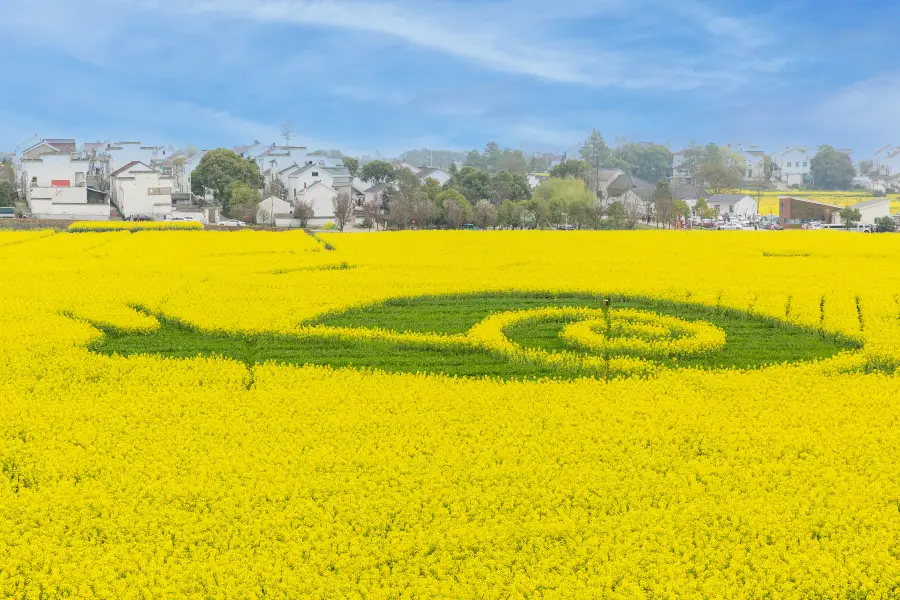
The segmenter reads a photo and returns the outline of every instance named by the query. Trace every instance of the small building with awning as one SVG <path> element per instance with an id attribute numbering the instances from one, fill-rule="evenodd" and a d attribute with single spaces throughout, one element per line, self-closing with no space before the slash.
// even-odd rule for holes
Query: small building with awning
<path id="1" fill-rule="evenodd" d="M 801 228 L 804 223 L 817 222 L 824 224 L 840 224 L 840 212 L 843 207 L 809 199 L 791 196 L 779 196 L 779 224 L 785 228 Z"/>

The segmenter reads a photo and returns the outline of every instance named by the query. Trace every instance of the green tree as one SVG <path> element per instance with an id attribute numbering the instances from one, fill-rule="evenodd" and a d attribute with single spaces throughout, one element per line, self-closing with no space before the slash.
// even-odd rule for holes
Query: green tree
<path id="1" fill-rule="evenodd" d="M 713 218 L 718 215 L 715 209 L 709 207 L 706 198 L 699 198 L 694 206 L 693 211 L 695 215 L 703 219 L 708 219 Z"/>
<path id="2" fill-rule="evenodd" d="M 728 167 L 724 162 L 716 161 L 703 163 L 697 169 L 697 177 L 711 193 L 716 194 L 722 193 L 740 186 L 742 179 L 740 172 Z"/>
<path id="3" fill-rule="evenodd" d="M 442 191 L 440 183 L 431 177 L 427 178 L 422 186 L 422 191 L 426 199 L 434 205 L 439 206 L 439 197 Z"/>
<path id="4" fill-rule="evenodd" d="M 673 215 L 676 217 L 681 217 L 686 220 L 691 218 L 691 210 L 689 205 L 684 200 L 680 199 L 675 199 L 673 202 Z"/>
<path id="5" fill-rule="evenodd" d="M 628 221 L 627 212 L 624 205 L 621 201 L 615 201 L 610 203 L 606 209 L 606 216 L 612 226 L 617 229 L 622 229 L 628 227 Z"/>
<path id="6" fill-rule="evenodd" d="M 243 218 L 247 220 L 256 220 L 257 209 L 261 199 L 259 191 L 250 185 L 242 181 L 234 181 L 229 186 L 227 195 L 229 199 L 227 215 L 237 218 Z"/>
<path id="7" fill-rule="evenodd" d="M 18 197 L 17 191 L 15 186 L 12 182 L 6 181 L 0 181 L 0 207 L 15 207 Z"/>
<path id="8" fill-rule="evenodd" d="M 672 154 L 667 147 L 655 144 L 654 145 L 636 144 L 632 143 L 622 146 L 617 153 L 618 158 L 624 161 L 624 168 L 620 167 L 624 171 L 652 183 L 668 178 L 671 174 L 671 168 Z"/>
<path id="9" fill-rule="evenodd" d="M 359 171 L 359 175 L 361 179 L 374 185 L 393 181 L 395 176 L 393 165 L 389 162 L 382 160 L 374 160 L 362 166 Z"/>
<path id="10" fill-rule="evenodd" d="M 458 191 L 472 204 L 482 199 L 490 199 L 492 196 L 491 179 L 489 174 L 482 170 L 466 165 L 460 169 L 458 173 L 451 176 L 451 179 L 445 184 L 445 188 L 451 188 Z"/>
<path id="11" fill-rule="evenodd" d="M 525 176 L 507 171 L 502 171 L 491 178 L 492 195 L 490 199 L 494 204 L 498 205 L 507 200 L 517 201 L 526 200 L 531 197 L 531 189 Z"/>
<path id="12" fill-rule="evenodd" d="M 611 152 L 601 133 L 595 129 L 583 144 L 579 150 L 579 154 L 582 160 L 588 165 L 596 169 L 607 165 L 608 162 L 611 157 Z"/>
<path id="13" fill-rule="evenodd" d="M 560 179 L 567 178 L 585 179 L 588 173 L 588 165 L 584 160 L 570 159 L 559 164 L 551 169 L 550 173 L 551 177 Z"/>
<path id="14" fill-rule="evenodd" d="M 857 175 L 849 157 L 845 154 L 836 150 L 830 145 L 821 146 L 811 163 L 811 173 L 813 185 L 816 189 L 831 190 L 846 190 L 851 188 L 852 180 Z"/>
<path id="15" fill-rule="evenodd" d="M 464 167 L 466 166 L 481 170 L 487 170 L 488 167 L 487 162 L 483 154 L 476 150 L 470 150 L 464 163 Z"/>
<path id="16" fill-rule="evenodd" d="M 359 175 L 360 167 L 358 159 L 351 157 L 343 157 L 342 161 L 345 167 L 348 171 L 350 175 L 351 179 L 354 179 Z"/>
<path id="17" fill-rule="evenodd" d="M 888 233 L 896 231 L 896 224 L 893 218 L 889 216 L 881 217 L 875 220 L 876 232 L 881 233 Z"/>
<path id="18" fill-rule="evenodd" d="M 498 224 L 503 227 L 519 227 L 523 225 L 523 203 L 510 200 L 504 200 L 498 208 Z"/>
<path id="19" fill-rule="evenodd" d="M 192 190 L 195 194 L 203 195 L 206 189 L 211 190 L 216 200 L 227 214 L 233 201 L 231 196 L 232 184 L 237 183 L 243 183 L 252 190 L 258 190 L 261 182 L 258 165 L 253 161 L 242 158 L 230 150 L 222 148 L 207 152 L 191 175 Z"/>
<path id="20" fill-rule="evenodd" d="M 451 227 L 458 228 L 465 224 L 470 222 L 472 218 L 472 206 L 464 196 L 458 191 L 454 189 L 450 189 L 443 191 L 440 197 L 444 221 Z"/>
<path id="21" fill-rule="evenodd" d="M 840 218 L 845 227 L 852 228 L 863 218 L 859 210 L 854 208 L 846 207 L 840 211 Z"/>
<path id="22" fill-rule="evenodd" d="M 266 190 L 266 195 L 273 195 L 283 200 L 287 200 L 287 196 L 288 192 L 286 187 L 282 180 L 276 178 L 267 185 Z"/>
<path id="23" fill-rule="evenodd" d="M 572 208 L 575 207 L 575 214 L 582 217 L 586 216 L 586 210 L 591 209 L 599 204 L 594 194 L 586 188 L 583 180 L 550 178 L 542 182 L 534 192 L 533 199 L 538 202 L 532 205 L 536 211 L 546 209 L 546 216 L 550 223 L 559 224 L 572 221 Z"/>

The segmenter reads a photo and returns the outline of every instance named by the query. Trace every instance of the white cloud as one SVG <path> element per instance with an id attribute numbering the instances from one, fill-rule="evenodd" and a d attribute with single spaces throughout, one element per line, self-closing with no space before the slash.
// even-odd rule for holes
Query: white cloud
<path id="1" fill-rule="evenodd" d="M 900 138 L 900 73 L 880 76 L 851 84 L 827 96 L 814 106 L 808 119 L 810 128 L 841 136 L 854 142 L 875 146 L 891 143 L 897 143 Z"/>

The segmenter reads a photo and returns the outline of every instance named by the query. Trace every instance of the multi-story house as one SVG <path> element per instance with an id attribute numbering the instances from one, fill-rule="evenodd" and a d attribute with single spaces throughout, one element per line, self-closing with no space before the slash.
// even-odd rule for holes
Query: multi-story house
<path id="1" fill-rule="evenodd" d="M 54 151 L 27 154 L 38 158 L 22 158 L 19 163 L 20 187 L 33 217 L 47 219 L 74 220 L 109 220 L 110 216 L 109 200 L 103 191 L 87 187 L 87 174 L 90 162 L 76 154 L 62 153 L 57 149 Z"/>
<path id="2" fill-rule="evenodd" d="M 810 184 L 812 154 L 808 146 L 789 146 L 774 157 L 775 164 L 778 171 L 779 179 L 788 186 L 805 186 Z"/>

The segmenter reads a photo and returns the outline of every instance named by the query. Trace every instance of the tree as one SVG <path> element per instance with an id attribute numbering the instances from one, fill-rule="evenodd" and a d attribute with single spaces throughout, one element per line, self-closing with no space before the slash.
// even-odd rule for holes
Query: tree
<path id="1" fill-rule="evenodd" d="M 285 145 L 290 147 L 290 142 L 292 137 L 293 131 L 293 127 L 292 122 L 287 118 L 283 123 L 281 129 L 281 134 L 285 141 Z"/>
<path id="2" fill-rule="evenodd" d="M 344 165 L 347 169 L 349 173 L 351 178 L 351 182 L 358 176 L 360 168 L 359 162 L 356 158 L 348 157 L 343 157 L 342 161 Z"/>
<path id="3" fill-rule="evenodd" d="M 464 164 L 464 166 L 472 167 L 481 170 L 487 170 L 488 166 L 484 155 L 476 150 L 471 150 L 467 155 Z"/>
<path id="4" fill-rule="evenodd" d="M 508 227 L 512 228 L 522 226 L 523 224 L 523 204 L 520 202 L 515 202 L 511 200 L 504 200 L 498 208 L 498 224 L 503 227 Z"/>
<path id="5" fill-rule="evenodd" d="M 403 229 L 413 223 L 424 226 L 433 218 L 434 211 L 422 191 L 419 179 L 414 173 L 406 168 L 395 170 L 394 196 L 387 212 L 390 220 L 398 228 Z"/>
<path id="6" fill-rule="evenodd" d="M 821 146 L 811 163 L 811 173 L 813 186 L 817 189 L 838 190 L 846 190 L 850 188 L 852 181 L 856 174 L 855 170 L 849 157 L 845 154 L 836 150 L 830 145 Z"/>
<path id="7" fill-rule="evenodd" d="M 584 216 L 586 208 L 594 209 L 598 202 L 594 193 L 587 189 L 583 180 L 577 179 L 564 179 L 550 178 L 542 182 L 534 192 L 530 206 L 534 212 L 537 220 L 536 226 L 541 226 L 546 218 L 549 223 L 558 224 L 570 221 L 572 209 L 575 208 L 574 216 Z"/>
<path id="8" fill-rule="evenodd" d="M 622 229 L 629 225 L 626 210 L 622 201 L 615 201 L 610 203 L 606 210 L 606 215 L 611 225 L 617 229 Z M 634 223 L 632 223 L 630 227 L 633 227 Z"/>
<path id="9" fill-rule="evenodd" d="M 15 186 L 12 182 L 6 181 L 0 181 L 0 207 L 15 207 L 18 199 L 18 194 Z"/>
<path id="10" fill-rule="evenodd" d="M 881 233 L 888 233 L 896 231 L 896 224 L 893 218 L 889 216 L 881 217 L 875 220 L 876 232 Z"/>
<path id="11" fill-rule="evenodd" d="M 488 199 L 492 197 L 491 178 L 489 174 L 482 170 L 467 165 L 461 168 L 458 173 L 452 176 L 445 186 L 448 189 L 452 188 L 458 191 L 472 204 L 482 199 Z"/>
<path id="12" fill-rule="evenodd" d="M 374 185 L 393 181 L 395 176 L 393 165 L 389 162 L 382 160 L 375 160 L 366 164 L 360 169 L 359 174 L 361 179 Z"/>
<path id="13" fill-rule="evenodd" d="M 702 219 L 709 219 L 717 217 L 717 211 L 713 208 L 709 208 L 706 198 L 699 198 L 696 203 L 693 210 L 694 214 Z"/>
<path id="14" fill-rule="evenodd" d="M 334 195 L 332 199 L 332 204 L 334 213 L 334 217 L 340 231 L 343 232 L 346 225 L 353 221 L 354 205 L 350 194 L 342 192 Z"/>
<path id="15" fill-rule="evenodd" d="M 267 185 L 266 193 L 269 197 L 273 195 L 283 200 L 287 200 L 288 191 L 283 181 L 276 178 Z"/>
<path id="16" fill-rule="evenodd" d="M 486 228 L 495 226 L 498 218 L 497 208 L 487 200 L 481 200 L 473 207 L 473 217 L 476 225 L 481 228 Z"/>
<path id="17" fill-rule="evenodd" d="M 379 199 L 375 197 L 372 197 L 364 202 L 362 209 L 362 214 L 364 219 L 364 223 L 368 222 L 370 225 L 374 225 L 377 232 L 378 229 L 378 222 L 382 215 L 381 208 L 381 203 Z"/>
<path id="18" fill-rule="evenodd" d="M 673 202 L 673 216 L 682 218 L 686 220 L 690 219 L 691 215 L 691 211 L 690 207 L 687 202 L 681 199 L 675 199 Z"/>
<path id="19" fill-rule="evenodd" d="M 846 207 L 840 211 L 840 219 L 846 228 L 852 228 L 863 218 L 859 210 L 854 208 Z"/>
<path id="20" fill-rule="evenodd" d="M 233 217 L 241 217 L 247 220 L 256 220 L 258 206 L 261 200 L 258 190 L 243 181 L 233 181 L 229 186 L 227 194 L 229 199 L 228 208 L 228 214 Z"/>
<path id="21" fill-rule="evenodd" d="M 258 165 L 253 161 L 242 158 L 229 149 L 216 149 L 205 154 L 191 176 L 193 193 L 203 196 L 206 189 L 211 190 L 217 202 L 221 204 L 227 215 L 232 201 L 230 193 L 232 183 L 242 182 L 254 190 L 260 188 L 260 177 Z"/>
<path id="22" fill-rule="evenodd" d="M 422 191 L 426 199 L 434 205 L 439 206 L 439 197 L 442 190 L 440 183 L 436 180 L 430 177 L 425 179 L 425 181 L 422 187 Z"/>
<path id="23" fill-rule="evenodd" d="M 525 176 L 507 171 L 502 171 L 491 178 L 491 186 L 492 194 L 490 199 L 495 205 L 499 205 L 506 200 L 518 201 L 530 199 L 531 195 L 531 189 Z"/>
<path id="24" fill-rule="evenodd" d="M 294 206 L 294 218 L 299 220 L 302 228 L 306 228 L 308 225 L 308 221 L 315 216 L 314 208 L 311 201 L 303 199 L 296 202 Z"/>
<path id="25" fill-rule="evenodd" d="M 616 153 L 616 157 L 625 163 L 622 170 L 654 184 L 662 179 L 667 179 L 671 174 L 672 154 L 667 147 L 656 144 L 652 145 L 640 144 L 624 144 Z"/>
<path id="26" fill-rule="evenodd" d="M 599 169 L 602 166 L 604 166 L 611 156 L 610 150 L 602 135 L 598 130 L 594 129 L 589 137 L 582 145 L 579 150 L 579 154 L 581 158 L 586 164 Z"/>
<path id="27" fill-rule="evenodd" d="M 562 162 L 551 169 L 550 174 L 552 178 L 568 178 L 585 179 L 588 171 L 588 164 L 581 160 L 571 159 Z"/>
<path id="28" fill-rule="evenodd" d="M 195 145 L 191 144 L 187 144 L 182 151 L 185 157 L 190 158 L 196 155 L 199 151 Z"/>
<path id="29" fill-rule="evenodd" d="M 675 198 L 667 181 L 659 181 L 652 195 L 655 214 L 657 221 L 668 225 L 672 220 L 675 215 Z"/>
<path id="30" fill-rule="evenodd" d="M 454 189 L 448 189 L 441 194 L 440 199 L 444 212 L 444 219 L 450 227 L 458 228 L 470 221 L 472 217 L 472 206 L 461 193 Z"/>
<path id="31" fill-rule="evenodd" d="M 697 168 L 697 178 L 702 181 L 707 189 L 714 194 L 718 194 L 739 187 L 742 179 L 740 173 L 734 169 L 729 167 L 723 162 L 708 162 L 701 165 Z"/>

